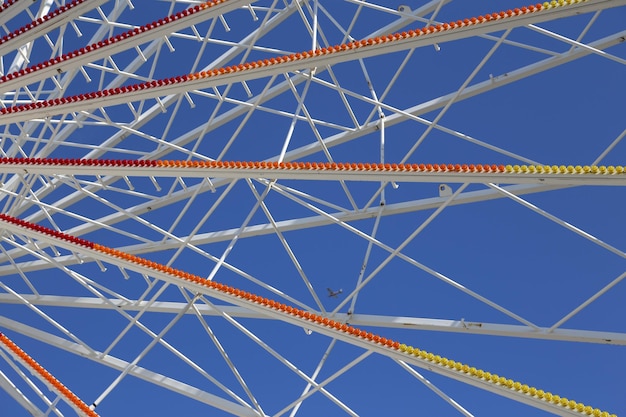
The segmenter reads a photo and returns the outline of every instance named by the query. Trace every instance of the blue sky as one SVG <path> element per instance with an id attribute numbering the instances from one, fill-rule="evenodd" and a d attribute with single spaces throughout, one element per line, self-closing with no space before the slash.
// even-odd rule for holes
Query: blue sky
<path id="1" fill-rule="evenodd" d="M 511 325 L 520 323 L 433 276 L 449 278 L 541 327 L 548 328 L 624 272 L 626 243 L 623 214 L 626 195 L 620 186 L 580 186 L 520 195 L 523 203 L 507 197 L 449 206 L 430 221 L 434 208 L 418 209 L 439 196 L 437 183 L 403 183 L 385 186 L 381 206 L 380 183 L 279 180 L 263 200 L 271 217 L 255 204 L 268 185 L 261 179 L 229 185 L 227 179 L 212 179 L 218 189 L 200 188 L 197 179 L 150 178 L 130 174 L 128 179 L 85 176 L 73 180 L 59 172 L 56 178 L 26 175 L 25 184 L 3 175 L 2 211 L 185 270 L 259 294 L 313 310 L 333 311 L 355 287 L 361 270 L 375 276 L 359 293 L 353 312 L 357 323 L 360 315 L 424 318 Z M 474 71 L 504 32 L 469 38 L 339 64 L 319 69 L 310 83 L 288 73 L 293 85 L 252 111 L 229 115 L 270 87 L 285 86 L 286 74 L 189 93 L 165 102 L 164 108 L 151 113 L 155 99 L 92 110 L 78 125 L 70 115 L 58 130 L 59 120 L 7 125 L 2 129 L 2 151 L 8 156 L 70 157 L 135 158 L 254 160 L 276 159 L 287 141 L 286 154 L 312 161 L 378 162 L 381 158 L 381 129 L 366 130 L 378 117 L 372 94 L 383 102 L 385 162 L 582 165 L 592 163 L 625 165 L 624 98 L 626 47 L 623 42 L 605 50 L 616 60 L 596 53 L 457 102 L 440 115 L 442 106 L 393 125 L 394 109 L 406 110 L 454 92 L 475 72 L 468 89 L 568 51 L 571 45 L 526 27 L 515 27 L 484 65 Z M 369 331 L 620 415 L 624 414 L 624 343 L 611 345 L 367 326 Z M 137 365 L 234 402 L 211 381 L 212 377 L 249 403 L 250 399 L 216 347 L 214 335 L 267 415 L 273 415 L 298 398 L 307 383 L 224 317 L 186 315 L 168 331 L 163 338 L 198 366 L 200 373 L 158 343 Z M 10 291 L 32 296 L 33 291 L 7 258 L 7 251 L 40 295 L 79 297 L 96 302 L 95 290 L 107 296 L 177 303 L 175 311 L 147 311 L 139 319 L 144 327 L 158 334 L 193 295 L 186 290 L 86 257 L 80 265 L 67 249 L 43 249 L 48 262 L 59 261 L 93 282 L 89 287 L 52 264 L 35 271 L 27 270 L 36 256 L 15 250 L 25 239 L 5 232 L 0 245 L 1 316 L 58 336 L 63 334 L 29 307 L 9 299 Z M 114 54 L 111 61 L 99 61 L 70 77 L 63 78 L 65 95 L 98 90 L 119 80 L 122 85 L 199 71 L 260 26 L 274 1 L 255 2 L 256 22 L 245 7 L 224 15 L 229 32 L 219 20 L 195 25 L 200 36 L 211 35 L 205 46 L 188 27 L 159 45 L 152 56 L 148 44 L 139 45 L 148 60 L 118 79 L 114 68 L 126 68 L 139 56 L 136 48 Z M 327 390 L 357 415 L 461 415 L 391 358 L 372 354 L 328 384 Z M 242 317 L 235 320 L 309 377 L 328 352 L 316 381 L 325 380 L 365 352 L 360 348 L 275 319 Z M 33 304 L 93 349 L 102 352 L 118 338 L 109 354 L 131 363 L 153 340 L 137 325 L 124 330 L 136 311 L 79 308 L 80 303 L 54 306 Z M 2 324 L 0 329 L 89 404 L 96 400 L 120 372 L 38 341 Z M 127 375 L 95 409 L 100 415 L 227 415 L 220 410 Z M 320 43 L 340 44 L 348 27 L 353 38 L 366 37 L 402 17 L 397 7 L 419 8 L 425 1 L 399 2 L 319 1 Z M 547 413 L 416 367 L 421 374 L 475 416 L 541 416 Z M 312 48 L 303 18 L 311 22 L 312 1 L 258 40 L 247 59 L 235 52 L 224 65 Z M 586 44 L 625 31 L 626 9 L 622 7 L 536 24 L 542 28 Z M 568 329 L 626 334 L 622 281 L 561 326 Z M 70 26 L 35 41 L 29 62 L 49 59 L 56 45 L 65 52 L 84 45 L 100 27 L 99 14 L 94 10 L 76 22 L 82 37 Z M 109 28 L 112 34 L 183 9 L 185 2 L 133 2 Z M 435 20 L 449 21 L 525 5 L 516 1 L 455 2 L 443 4 Z M 350 415 L 318 391 L 302 403 L 297 416 Z M 44 404 L 2 356 L 0 370 L 44 412 Z M 56 84 L 50 79 L 27 86 L 37 100 L 55 94 Z M 386 264 L 389 253 L 381 245 L 396 249 L 426 220 L 430 223 L 400 251 L 412 261 L 396 257 Z M 29 415 L 1 389 L 0 415 Z M 521 204 L 533 205 L 594 238 L 587 239 Z M 275 220 L 282 233 L 248 234 L 247 226 L 271 225 Z M 177 252 L 170 239 L 192 235 L 199 241 Z M 63 211 L 53 209 L 75 192 L 79 182 L 85 191 Z M 323 139 L 329 148 L 298 157 L 302 147 L 318 144 Z M 5 25 L 12 31 L 31 18 L 23 12 Z M 486 184 L 471 184 L 458 197 L 490 190 Z M 202 309 L 225 303 L 206 297 L 196 303 Z M 320 227 L 301 228 L 296 225 L 311 217 L 320 220 Z M 13 51 L 3 56 L 3 71 L 7 71 L 17 54 Z M 27 192 L 30 188 L 48 208 L 49 218 Z M 423 20 L 404 24 L 398 31 L 424 26 Z M 349 220 L 343 224 L 331 223 L 322 213 Z M 326 288 L 344 290 L 337 298 L 328 297 Z M 219 236 L 231 236 L 241 228 L 245 235 L 235 240 Z M 10 196 L 16 192 L 31 198 L 25 202 Z M 104 14 L 112 13 L 114 3 L 101 6 Z M 438 119 L 437 127 L 427 132 L 427 122 Z M 275 12 L 285 13 L 283 2 L 277 2 Z M 213 269 L 224 254 L 227 265 Z M 8 107 L 14 95 L 6 94 L 3 103 Z M 28 99 L 23 88 L 18 98 Z M 67 405 L 58 408 L 69 416 Z M 448 184 L 454 192 L 461 184 Z M 192 134 L 204 127 L 205 135 Z"/>

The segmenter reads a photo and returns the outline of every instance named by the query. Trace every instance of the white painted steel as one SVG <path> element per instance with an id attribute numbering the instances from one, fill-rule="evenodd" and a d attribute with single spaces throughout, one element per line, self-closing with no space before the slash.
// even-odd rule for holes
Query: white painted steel
<path id="1" fill-rule="evenodd" d="M 39 109 L 21 111 L 3 116 L 7 123 L 16 123 L 36 119 L 43 119 L 67 113 L 89 111 L 102 107 L 112 106 L 134 101 L 154 99 L 158 97 L 244 82 L 291 72 L 298 72 L 308 68 L 316 68 L 369 57 L 417 48 L 484 34 L 559 18 L 567 17 L 581 13 L 626 5 L 626 0 L 608 0 L 582 3 L 564 8 L 553 9 L 547 12 L 531 14 L 466 27 L 446 32 L 432 34 L 428 36 L 405 39 L 384 44 L 377 44 L 344 52 L 319 56 L 237 72 L 222 74 L 218 76 L 191 80 L 179 85 L 175 84 L 143 89 L 117 95 L 108 95 L 84 101 L 65 103 Z"/>
<path id="2" fill-rule="evenodd" d="M 536 330 L 525 326 L 471 321 L 412 317 L 397 317 L 362 314 L 350 314 L 341 313 L 334 316 L 336 319 L 359 327 L 392 328 L 411 330 L 421 330 L 499 336 L 503 336 L 561 341 L 593 343 L 615 345 L 626 345 L 626 334 L 622 333 L 602 332 L 562 328 L 552 329 L 543 327 Z M 53 306 L 69 308 L 100 309 L 114 310 L 119 309 L 130 312 L 144 310 L 155 313 L 167 313 L 172 314 L 180 311 L 183 307 L 182 303 L 170 302 L 154 302 L 148 306 L 146 301 L 110 299 L 105 301 L 97 298 L 79 297 L 70 297 L 46 295 L 24 297 L 31 304 L 41 306 Z M 198 305 L 194 307 L 201 315 L 216 316 L 223 312 L 234 318 L 245 319 L 249 318 L 262 319 L 269 319 L 268 315 L 241 307 L 229 305 L 219 305 L 219 311 L 205 305 Z M 0 302 L 8 304 L 18 304 L 15 298 L 0 293 Z M 185 314 L 196 314 L 193 310 Z"/>
<path id="3" fill-rule="evenodd" d="M 89 167 L 5 164 L 0 165 L 0 212 L 170 265 L 386 336 L 460 360 L 475 356 L 484 370 L 526 373 L 527 347 L 547 346 L 535 360 L 543 366 L 537 385 L 556 368 L 564 373 L 554 386 L 538 386 L 566 396 L 574 378 L 585 384 L 599 356 L 587 355 L 579 373 L 549 362 L 550 353 L 587 346 L 597 353 L 626 346 L 626 332 L 595 318 L 623 287 L 623 241 L 607 232 L 606 222 L 619 229 L 624 219 L 566 210 L 550 199 L 584 203 L 588 191 L 601 205 L 623 190 L 624 175 L 602 176 L 374 172 L 241 169 Z M 555 83 L 569 70 L 580 85 L 594 81 L 577 66 L 587 61 L 623 69 L 626 26 L 610 17 L 625 13 L 626 0 L 587 0 L 574 5 L 435 34 L 119 96 L 0 116 L 0 153 L 1 157 L 366 162 L 624 165 L 623 126 L 587 117 L 582 99 L 558 134 L 533 131 L 545 141 L 533 148 L 533 138 L 516 138 L 516 127 L 542 117 L 543 91 L 532 92 L 535 77 Z M 490 415 L 529 413 L 513 401 L 563 416 L 580 413 L 271 309 L 233 297 L 2 221 L 0 229 L 0 332 L 6 332 L 67 385 L 98 411 L 128 412 L 127 392 L 151 400 L 173 394 L 177 406 L 215 415 L 310 415 L 319 415 L 388 413 L 391 405 L 414 411 L 415 397 L 432 414 Z M 228 0 L 201 14 L 0 84 L 0 106 L 8 107 L 232 65 L 469 17 L 455 12 L 457 8 L 484 13 L 479 4 L 432 0 L 416 8 L 366 0 Z M 187 1 L 144 2 L 87 0 L 72 12 L 0 46 L 2 74 L 16 71 L 176 12 L 192 4 Z M 33 415 L 72 414 L 59 398 L 46 398 L 46 384 L 25 376 L 28 370 L 3 351 L 0 366 L 1 398 Z M 486 130 L 454 113 L 457 108 L 504 93 L 523 100 L 534 94 L 536 107 L 515 115 L 506 124 L 485 114 Z M 466 219 L 440 237 L 449 243 L 438 247 L 436 230 L 465 212 L 489 216 L 515 232 L 497 245 L 497 255 L 485 249 L 470 262 L 457 251 L 465 243 L 468 253 L 487 245 L 490 235 L 466 236 L 475 219 Z M 544 255 L 531 244 L 519 250 L 511 241 L 539 224 L 542 228 L 537 240 L 554 240 L 556 248 L 582 236 L 585 254 L 565 253 L 564 274 L 552 273 L 551 262 L 535 262 Z M 0 13 L 4 29 L 10 31 L 65 2 L 18 2 Z M 55 357 L 62 352 L 74 369 L 89 368 L 98 386 L 90 391 Z M 434 74 L 424 70 L 446 60 L 459 47 L 475 52 Z M 520 304 L 501 284 L 523 289 L 523 269 L 535 287 Z M 588 254 L 595 271 L 578 277 L 567 267 Z M 471 296 L 462 313 L 448 296 L 458 293 Z M 592 386 L 589 394 L 613 402 L 613 397 Z M 569 141 L 579 124 L 589 139 Z M 484 341 L 479 350 L 496 354 L 469 351 L 474 337 Z M 509 244 L 518 256 L 503 266 Z M 544 296 L 554 282 L 561 284 L 546 303 Z M 447 140 L 447 148 L 437 153 L 428 147 Z M 497 363 L 501 348 L 510 363 Z M 148 415 L 166 412 L 152 404 Z M 514 400 L 504 404 L 494 394 Z M 346 386 L 361 395 L 356 401 Z M 621 89 L 619 76 L 611 91 Z M 439 252 L 428 253 L 431 241 Z"/>
<path id="4" fill-rule="evenodd" d="M 42 22 L 32 29 L 26 30 L 18 35 L 7 40 L 0 45 L 0 54 L 5 55 L 18 48 L 23 45 L 27 44 L 38 38 L 42 37 L 53 30 L 66 25 L 73 20 L 93 9 L 97 8 L 108 0 L 87 0 L 71 8 L 48 20 Z M 27 1 L 22 1 L 18 3 L 18 7 L 22 7 L 28 3 Z M 2 12 L 2 19 L 6 18 Z M 10 19 L 12 16 L 6 16 Z"/>
<path id="5" fill-rule="evenodd" d="M 427 361 L 414 356 L 410 356 L 395 350 L 371 343 L 359 337 L 336 331 L 320 324 L 308 321 L 283 312 L 276 311 L 222 292 L 216 291 L 195 283 L 187 282 L 183 286 L 198 294 L 204 294 L 228 303 L 246 307 L 254 311 L 266 314 L 272 318 L 298 326 L 303 326 L 320 333 L 347 343 L 391 357 L 448 377 L 533 406 L 537 408 L 565 415 L 581 415 L 576 412 L 512 390 L 504 386 L 493 384 L 450 369 L 446 367 L 436 366 Z M 164 273 L 154 271 L 146 267 L 93 250 L 29 231 L 26 231 L 26 235 L 36 237 L 40 240 L 86 253 L 95 258 L 131 271 L 153 276 L 165 282 L 176 285 L 181 285 L 181 280 Z M 0 223 L 4 223 L 6 228 L 18 233 L 24 229 L 11 225 L 0 219 Z M 136 367 L 136 362 L 125 366 L 120 378 L 124 376 Z M 183 308 L 177 312 L 176 321 L 188 310 L 190 304 L 186 304 Z M 161 340 L 161 335 L 156 335 L 148 348 L 150 348 Z M 147 352 L 143 351 L 135 360 L 136 361 Z M 164 330 L 168 329 L 172 322 Z"/>

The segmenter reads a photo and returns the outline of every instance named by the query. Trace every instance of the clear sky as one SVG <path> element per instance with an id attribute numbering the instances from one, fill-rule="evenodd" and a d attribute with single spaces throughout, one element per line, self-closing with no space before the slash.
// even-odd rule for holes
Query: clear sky
<path id="1" fill-rule="evenodd" d="M 227 284 L 318 314 L 332 316 L 377 334 L 618 415 L 625 415 L 626 284 L 620 281 L 602 294 L 597 293 L 625 273 L 624 185 L 490 184 L 446 183 L 440 195 L 440 183 L 318 180 L 209 179 L 151 177 L 131 170 L 126 178 L 99 175 L 68 176 L 60 166 L 54 175 L 2 171 L 1 212 Z M 63 158 L 351 162 L 543 165 L 625 165 L 626 7 L 623 1 L 586 1 L 584 13 L 555 19 L 553 10 L 534 21 L 516 21 L 479 36 L 450 31 L 452 37 L 357 59 L 337 54 L 313 69 L 305 61 L 297 71 L 241 78 L 234 83 L 139 101 L 131 97 L 122 105 L 86 104 L 83 112 L 67 115 L 51 106 L 48 120 L 8 123 L 0 115 L 2 156 Z M 542 416 L 548 413 L 418 367 L 406 367 L 391 357 L 366 351 L 360 343 L 340 340 L 206 296 L 187 306 L 196 293 L 109 262 L 96 263 L 91 255 L 39 242 L 34 234 L 12 233 L 9 227 L 0 239 L 0 329 L 88 404 L 102 398 L 96 410 L 101 416 L 213 416 L 230 415 L 201 401 L 211 395 L 274 416 L 286 408 L 285 416 L 462 415 L 450 402 L 477 416 Z M 44 77 L 10 91 L 3 90 L 2 107 L 122 86 L 301 51 L 524 6 L 521 1 L 396 1 L 326 0 L 302 2 L 260 0 L 164 37 L 110 50 L 110 56 L 75 68 L 65 67 L 53 79 Z M 110 1 L 17 51 L 0 43 L 3 75 L 185 9 L 190 2 L 134 0 L 131 5 Z M 32 375 L 0 349 L 0 417 L 30 415 L 9 394 L 9 380 L 43 413 L 48 408 L 37 392 L 56 398 L 38 379 L 31 386 L 19 374 Z M 129 374 L 116 383 L 120 371 L 53 346 L 62 337 L 72 349 L 82 343 L 96 360 L 100 351 L 153 372 L 154 385 Z M 20 28 L 45 5 L 38 3 L 8 19 L 0 13 L 3 31 Z M 535 339 L 595 294 L 598 298 L 555 330 L 570 340 Z M 309 378 L 330 382 L 293 409 Z M 491 334 L 498 325 L 515 325 L 522 338 Z M 396 323 L 425 323 L 425 319 L 438 319 L 435 331 Z M 166 377 L 175 381 L 188 396 L 165 389 Z M 142 314 L 132 304 L 138 300 L 152 303 Z M 428 388 L 426 379 L 444 393 L 445 400 Z M 27 329 L 38 329 L 48 336 L 30 337 Z M 67 405 L 58 405 L 63 415 L 73 415 Z M 163 343 L 151 343 L 164 328 Z M 208 314 L 212 307 L 227 313 Z M 368 282 L 353 293 L 362 278 Z M 585 336 L 592 342 L 571 341 Z"/>

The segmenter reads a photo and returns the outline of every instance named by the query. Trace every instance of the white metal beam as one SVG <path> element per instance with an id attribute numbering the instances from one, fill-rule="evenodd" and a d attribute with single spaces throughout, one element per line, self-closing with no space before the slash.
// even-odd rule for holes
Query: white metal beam
<path id="1" fill-rule="evenodd" d="M 374 219 L 380 212 L 381 216 L 396 215 L 420 211 L 436 209 L 447 199 L 439 196 L 386 205 L 382 209 L 378 207 L 369 208 L 365 210 L 336 212 L 331 214 L 333 218 L 346 223 L 367 219 Z M 329 225 L 335 223 L 327 216 L 319 215 L 315 216 L 276 221 L 276 228 L 270 223 L 248 226 L 239 232 L 239 239 L 244 238 L 271 234 L 278 230 L 282 233 Z M 231 240 L 240 229 L 236 228 L 197 234 L 192 237 L 183 237 L 179 238 L 195 245 L 199 245 Z M 502 194 L 490 189 L 462 193 L 450 203 L 450 206 L 488 201 L 504 198 Z M 562 188 L 554 186 L 522 185 L 508 186 L 504 189 L 516 195 L 524 195 L 538 192 L 551 191 Z M 152 252 L 156 249 L 153 245 L 138 244 L 127 247 L 123 250 L 136 254 Z M 160 243 L 161 250 L 174 248 L 179 242 L 171 239 L 167 239 Z M 75 236 L 75 232 L 86 233 L 93 230 L 91 225 L 83 225 L 90 230 L 84 232 L 81 225 L 67 231 Z"/>
<path id="2" fill-rule="evenodd" d="M 133 245 L 117 248 L 125 252 L 137 255 L 178 248 L 181 240 L 195 246 L 231 240 L 237 233 L 240 239 L 271 234 L 277 230 L 282 233 L 330 225 L 334 223 L 328 216 L 318 215 L 314 216 L 277 221 L 275 227 L 270 223 L 247 226 L 242 231 L 238 228 L 197 234 L 193 236 L 184 236 L 177 239 L 166 238 L 158 246 L 151 243 Z M 435 209 L 446 200 L 441 197 L 431 197 L 422 199 L 386 205 L 382 208 L 375 207 L 357 211 L 331 213 L 331 217 L 346 223 L 366 219 L 375 218 L 379 213 L 383 216 L 396 215 L 426 210 Z M 504 198 L 502 194 L 491 189 L 474 191 L 462 193 L 450 203 L 451 206 L 492 200 Z M 557 190 L 563 187 L 535 185 L 517 185 L 504 188 L 515 195 L 524 195 L 533 193 Z M 86 223 L 67 230 L 66 232 L 75 236 L 80 236 L 98 229 L 100 224 L 113 224 L 117 222 L 108 222 L 108 218 L 117 217 L 119 212 L 92 223 Z M 16 264 L 24 272 L 46 269 L 52 266 L 48 262 L 42 261 L 28 261 Z M 81 258 L 60 256 L 54 259 L 65 266 L 88 260 L 87 258 Z M 13 266 L 0 266 L 0 276 L 13 274 L 15 271 Z M 153 201 L 140 205 L 143 207 L 160 208 L 161 206 Z M 14 258 L 19 257 L 20 250 L 12 249 L 7 253 Z M 0 253 L 0 262 L 6 262 L 5 255 Z"/>
<path id="3" fill-rule="evenodd" d="M 25 383 L 32 392 L 39 397 L 39 399 L 43 401 L 47 408 L 46 413 L 40 412 L 40 414 L 31 410 L 27 407 L 23 407 L 26 409 L 34 416 L 40 416 L 45 417 L 49 416 L 52 411 L 59 417 L 63 417 L 63 414 L 59 410 L 55 408 L 57 403 L 63 398 L 59 395 L 55 395 L 52 400 L 43 392 L 41 387 L 34 382 L 25 372 L 25 368 L 19 367 L 9 354 L 0 349 L 0 355 L 9 365 L 13 370 Z M 25 401 L 30 402 L 30 400 L 24 396 Z M 55 390 L 50 392 L 56 394 Z M 38 411 L 40 409 L 34 408 Z"/>
<path id="4" fill-rule="evenodd" d="M 591 54 L 587 49 L 573 48 L 567 52 L 518 69 L 466 88 L 456 99 L 457 102 L 545 71 Z M 418 116 L 435 110 L 444 106 L 456 93 L 445 95 L 386 117 L 385 123 L 388 127 L 407 120 L 413 116 Z M 201 188 L 201 192 L 212 190 L 211 186 L 207 184 L 201 184 L 171 194 L 167 199 L 158 199 L 129 208 L 128 211 L 138 215 L 146 212 L 186 198 L 198 192 L 197 187 Z M 211 126 L 199 126 L 171 142 L 178 146 L 182 146 L 197 137 L 234 119 L 247 111 L 247 107 L 240 106 L 212 120 Z M 378 121 L 367 124 L 356 131 L 337 134 L 326 139 L 323 146 L 330 148 L 371 133 L 377 129 Z M 305 157 L 320 151 L 322 145 L 316 142 L 290 151 L 285 156 L 285 162 Z M 613 34 L 589 44 L 593 48 L 602 50 L 623 42 L 626 38 L 626 30 L 618 33 Z M 269 100 L 288 88 L 289 83 L 285 82 L 269 90 L 262 100 Z M 55 205 L 61 209 L 82 196 L 79 192 L 57 201 Z M 127 217 L 123 214 L 117 213 L 98 220 L 108 224 L 113 224 Z M 84 225 L 71 232 L 80 235 L 93 229 L 94 225 Z M 148 156 L 152 158 L 159 158 L 167 155 L 168 149 L 164 147 Z M 229 180 L 218 180 L 213 182 L 213 187 L 219 187 L 229 182 Z M 300 74 L 294 76 L 296 83 L 304 81 L 307 76 Z M 160 106 L 156 105 L 151 110 L 153 116 L 155 112 L 160 112 Z M 31 218 L 35 221 L 40 221 L 42 214 L 36 214 Z M 253 105 L 259 98 L 253 98 L 249 104 Z M 19 214 L 26 206 L 15 211 Z M 126 132 L 120 132 L 119 137 L 124 136 Z M 540 186 L 536 191 L 543 191 Z M 90 154 L 90 158 L 97 155 Z M 170 95 L 167 99 L 174 97 Z"/>
<path id="5" fill-rule="evenodd" d="M 285 311 L 268 307 L 223 291 L 217 290 L 194 282 L 183 280 L 168 273 L 163 272 L 93 249 L 26 228 L 7 221 L 0 219 L 0 225 L 11 232 L 19 234 L 60 247 L 66 248 L 74 252 L 81 252 L 91 257 L 140 274 L 152 276 L 160 280 L 179 286 L 183 286 L 194 293 L 198 293 L 249 309 L 296 326 L 307 328 L 329 337 L 338 339 L 346 343 L 369 350 L 394 359 L 403 361 L 465 383 L 526 404 L 551 412 L 566 415 L 581 416 L 579 412 L 554 404 L 538 398 L 529 396 L 500 384 L 495 384 L 484 379 L 480 379 L 440 364 L 435 364 L 428 360 L 393 349 L 387 347 L 348 333 L 290 314 Z"/>
<path id="6" fill-rule="evenodd" d="M 45 79 L 63 72 L 74 70 L 86 64 L 105 58 L 147 42 L 164 36 L 221 15 L 250 3 L 254 3 L 257 0 L 227 0 L 189 15 L 176 18 L 166 23 L 111 42 L 104 46 L 82 53 L 75 51 L 69 53 L 67 58 L 43 67 L 12 78 L 0 83 L 0 93 L 14 90 L 31 83 Z"/>
<path id="7" fill-rule="evenodd" d="M 581 58 L 591 53 L 585 49 L 576 48 L 564 53 L 515 70 L 508 73 L 466 88 L 457 98 L 457 102 L 511 83 Z M 451 93 L 386 117 L 384 124 L 388 127 L 407 120 L 410 116 L 418 116 L 435 110 L 444 106 L 456 93 Z M 136 214 L 141 214 L 181 200 L 198 192 L 195 188 L 202 187 L 202 192 L 211 190 L 211 186 L 207 184 L 201 184 L 171 194 L 167 199 L 158 199 L 129 208 L 129 212 Z M 326 139 L 323 146 L 330 148 L 377 131 L 378 121 L 367 124 L 356 131 L 339 133 Z M 317 142 L 287 152 L 284 161 L 290 161 L 306 157 L 320 151 L 322 145 Z M 626 30 L 590 43 L 595 49 L 605 49 L 620 43 L 626 39 Z M 238 107 L 213 120 L 212 126 L 218 127 L 239 116 L 246 111 L 246 107 Z M 182 146 L 204 132 L 209 130 L 209 126 L 200 126 L 172 143 Z M 126 218 L 124 214 L 116 213 L 97 220 L 107 224 L 113 224 Z M 93 229 L 94 225 L 84 225 L 71 232 L 80 235 Z M 57 202 L 57 206 L 61 208 L 66 206 L 71 198 L 77 198 L 78 194 L 63 199 Z M 165 147 L 149 156 L 153 158 L 163 157 L 166 153 Z M 227 184 L 231 180 L 217 180 L 212 182 L 214 187 L 219 187 Z M 537 186 L 536 191 L 555 189 Z M 464 193 L 451 204 L 456 204 L 463 199 Z M 32 220 L 37 221 L 42 217 L 38 213 Z M 268 93 L 263 98 L 267 99 L 275 97 Z M 276 94 L 281 90 L 277 85 Z"/>
<path id="8" fill-rule="evenodd" d="M 43 412 L 32 403 L 3 372 L 0 371 L 0 387 L 21 406 L 33 416 L 40 417 L 44 415 Z"/>
<path id="9" fill-rule="evenodd" d="M 238 43 L 209 64 L 206 68 L 218 67 L 224 65 L 242 51 L 249 47 L 257 40 L 279 25 L 297 9 L 296 5 L 303 0 L 296 0 L 268 20 L 266 24 L 251 33 Z M 161 99 L 160 104 L 156 104 L 141 113 L 131 125 L 126 127 L 132 130 L 139 130 L 152 119 L 162 113 L 163 110 L 178 101 L 179 95 L 171 95 Z M 76 123 L 69 124 L 60 132 L 53 137 L 54 143 L 50 144 L 37 153 L 38 157 L 44 157 L 51 152 L 79 127 L 81 122 L 89 117 L 85 114 L 79 114 L 75 116 Z M 107 148 L 115 146 L 129 135 L 127 130 L 120 130 L 109 138 L 98 147 L 89 152 L 85 157 L 94 159 L 101 156 Z M 160 42 L 156 40 L 143 50 L 143 57 L 138 56 L 124 69 L 123 73 L 132 73 L 145 62 L 142 58 L 151 56 L 158 51 Z M 75 192 L 56 202 L 55 206 L 59 208 L 65 208 L 85 197 L 84 193 Z M 205 126 L 198 129 L 193 129 L 190 134 L 185 134 L 183 141 L 195 139 L 205 129 L 209 129 Z M 108 88 L 113 88 L 119 86 L 127 79 L 127 75 L 119 74 L 112 82 L 108 84 Z M 161 146 L 158 150 L 146 156 L 154 155 L 156 157 L 167 154 L 171 149 Z M 43 187 L 35 192 L 40 199 L 55 187 Z M 108 18 L 114 19 L 127 3 L 121 2 L 116 5 L 115 13 Z M 95 41 L 101 38 L 106 30 L 106 26 L 102 26 L 91 41 Z M 216 128 L 232 119 L 223 120 L 219 117 L 210 124 Z M 27 209 L 28 203 L 14 208 L 13 213 L 18 214 Z M 104 185 L 117 179 L 113 177 L 107 177 L 102 180 Z M 56 179 L 52 179 L 53 186 Z M 34 122 L 31 126 L 37 126 Z M 39 214 L 35 214 L 36 219 Z"/>
<path id="10" fill-rule="evenodd" d="M 20 122 L 74 112 L 81 112 L 85 110 L 122 104 L 132 101 L 144 100 L 224 85 L 243 82 L 308 68 L 321 67 L 354 60 L 441 43 L 513 28 L 517 26 L 536 23 L 624 5 L 626 0 L 590 0 L 581 3 L 504 18 L 477 24 L 471 24 L 451 30 L 440 31 L 423 36 L 411 37 L 387 42 L 375 43 L 356 48 L 349 48 L 333 53 L 310 56 L 306 58 L 288 59 L 280 63 L 269 65 L 256 65 L 252 68 L 234 71 L 228 70 L 216 76 L 200 77 L 182 75 L 177 81 L 164 83 L 157 82 L 151 85 L 125 92 L 96 92 L 82 99 L 64 101 L 26 110 L 21 108 L 17 111 L 3 114 L 2 119 L 3 124 Z"/>
<path id="11" fill-rule="evenodd" d="M 25 368 L 38 380 L 59 397 L 80 416 L 85 417 L 98 417 L 83 401 L 69 390 L 63 384 L 44 368 L 35 361 L 18 346 L 9 339 L 2 333 L 2 344 L 0 344 L 0 349 L 4 350 L 8 356 Z M 29 385 L 34 386 L 24 372 L 21 377 L 26 377 L 26 381 Z"/>
<path id="12" fill-rule="evenodd" d="M 12 37 L 4 42 L 0 43 L 0 55 L 6 55 L 11 51 L 36 39 L 41 37 L 47 33 L 63 25 L 68 23 L 79 16 L 103 4 L 109 0 L 85 0 L 80 3 L 72 6 L 56 15 L 41 21 L 41 23 L 36 24 L 36 21 L 31 23 L 37 25 L 27 30 L 25 26 L 21 28 L 22 32 L 17 35 Z"/>
<path id="13" fill-rule="evenodd" d="M 3 24 L 6 24 L 13 18 L 33 4 L 33 0 L 15 0 L 12 4 L 5 6 L 4 4 L 0 4 L 0 18 Z"/>
<path id="14" fill-rule="evenodd" d="M 199 389 L 174 379 L 135 365 L 129 372 L 130 375 L 206 404 L 222 410 L 237 416 L 254 417 L 260 417 L 254 409 L 245 407 Z M 102 355 L 98 352 L 91 352 L 80 345 L 57 336 L 26 325 L 22 323 L 0 316 L 0 326 L 47 344 L 122 372 L 129 366 L 128 362 L 110 355 Z"/>
<path id="15" fill-rule="evenodd" d="M 573 48 L 565 52 L 519 68 L 467 87 L 459 94 L 454 92 L 423 102 L 412 107 L 395 111 L 390 115 L 385 117 L 385 127 L 388 128 L 417 116 L 424 115 L 442 108 L 452 99 L 459 102 L 521 80 L 582 58 L 591 54 L 588 49 L 580 48 Z M 324 146 L 330 148 L 350 141 L 358 137 L 362 137 L 375 132 L 379 129 L 379 122 L 376 120 L 353 131 L 339 133 L 324 140 Z M 587 44 L 595 49 L 603 50 L 622 43 L 626 42 L 626 30 L 624 30 Z M 298 148 L 286 153 L 284 161 L 296 160 L 320 152 L 322 146 L 316 142 Z M 384 103 L 380 103 L 381 107 L 386 107 Z"/>
<path id="16" fill-rule="evenodd" d="M 392 328 L 411 330 L 432 331 L 493 336 L 502 336 L 556 341 L 579 342 L 626 346 L 626 334 L 615 332 L 593 331 L 585 330 L 541 327 L 537 330 L 525 326 L 472 321 L 413 317 L 337 313 L 334 318 L 341 322 L 348 322 L 353 325 L 361 327 Z M 98 298 L 49 295 L 37 295 L 21 294 L 23 298 L 33 305 L 72 308 L 78 308 L 111 310 L 120 309 L 127 311 L 141 311 L 145 309 L 146 313 L 156 313 L 177 314 L 184 308 L 185 304 L 178 302 L 156 301 L 147 306 L 148 302 L 136 300 L 128 301 L 124 300 L 110 299 L 106 302 Z M 239 306 L 225 305 L 220 305 L 218 310 L 236 318 L 270 319 L 268 315 Z M 204 304 L 198 304 L 193 306 L 201 314 L 207 316 L 221 316 L 220 312 Z M 0 294 L 0 304 L 21 304 L 21 301 L 8 294 Z M 191 309 L 187 314 L 196 314 Z"/>

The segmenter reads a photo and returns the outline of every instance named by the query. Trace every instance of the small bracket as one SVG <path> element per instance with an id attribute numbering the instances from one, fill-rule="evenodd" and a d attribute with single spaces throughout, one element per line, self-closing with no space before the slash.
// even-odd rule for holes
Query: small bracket
<path id="1" fill-rule="evenodd" d="M 452 194 L 452 189 L 446 184 L 440 184 L 438 188 L 440 198 L 441 197 L 450 197 Z"/>

